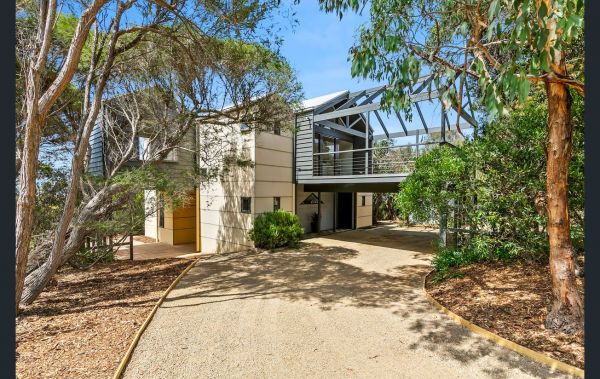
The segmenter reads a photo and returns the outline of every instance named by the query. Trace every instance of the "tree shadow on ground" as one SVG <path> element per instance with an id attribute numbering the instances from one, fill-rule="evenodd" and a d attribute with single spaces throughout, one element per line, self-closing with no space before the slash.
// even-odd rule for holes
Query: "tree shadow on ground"
<path id="1" fill-rule="evenodd" d="M 207 256 L 200 259 L 196 269 L 191 271 L 185 278 L 186 285 L 194 285 L 194 290 L 188 291 L 183 295 L 170 296 L 165 303 L 164 307 L 179 306 L 191 306 L 254 297 L 272 298 L 279 297 L 294 301 L 300 300 L 317 301 L 323 306 L 337 304 L 351 305 L 361 307 L 385 307 L 402 300 L 414 300 L 413 288 L 427 269 L 427 264 L 403 267 L 402 275 L 395 276 L 374 272 L 365 272 L 360 267 L 343 262 L 359 255 L 357 250 L 339 247 L 324 246 L 314 243 L 301 243 L 297 249 L 283 249 L 272 251 L 247 251 Z M 189 299 L 184 304 L 179 301 Z"/>
<path id="2" fill-rule="evenodd" d="M 148 306 L 156 303 L 156 298 L 144 298 L 148 293 L 166 289 L 183 269 L 190 264 L 190 260 L 180 259 L 162 259 L 146 260 L 148 261 L 124 261 L 120 260 L 108 263 L 100 263 L 85 272 L 66 266 L 60 269 L 57 275 L 57 280 L 50 284 L 33 304 L 25 308 L 19 316 L 21 318 L 32 316 L 43 317 L 50 317 L 116 307 L 133 307 Z"/>
<path id="3" fill-rule="evenodd" d="M 179 286 L 161 306 L 166 309 L 176 308 L 199 307 L 199 313 L 206 305 L 249 299 L 281 299 L 294 302 L 305 301 L 317 303 L 321 310 L 327 311 L 341 307 L 374 308 L 387 309 L 399 318 L 398 323 L 411 334 L 409 349 L 433 351 L 441 357 L 467 364 L 490 356 L 494 359 L 486 359 L 484 372 L 495 378 L 507 378 L 515 373 L 508 370 L 516 368 L 524 373 L 540 377 L 565 377 L 560 372 L 553 373 L 544 367 L 473 334 L 451 320 L 429 304 L 422 291 L 423 276 L 432 268 L 429 264 L 432 253 L 431 243 L 434 237 L 426 232 L 403 232 L 386 229 L 341 233 L 302 242 L 297 249 L 280 249 L 273 251 L 248 251 L 202 256 L 195 268 L 188 273 Z M 371 251 L 369 257 L 375 257 L 379 254 L 394 254 L 402 263 L 388 267 L 384 270 L 372 271 L 360 267 L 361 245 L 331 246 L 332 241 L 355 242 L 359 244 L 398 249 L 392 253 L 381 250 Z M 402 250 L 403 243 L 410 242 L 410 249 Z"/>

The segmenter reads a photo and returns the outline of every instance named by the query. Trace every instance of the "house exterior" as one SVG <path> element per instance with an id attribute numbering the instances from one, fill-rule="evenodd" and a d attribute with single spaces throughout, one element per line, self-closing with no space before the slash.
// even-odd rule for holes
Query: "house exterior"
<path id="1" fill-rule="evenodd" d="M 193 200 L 182 207 L 172 209 L 168 200 L 153 191 L 145 191 L 147 209 L 158 207 L 159 211 L 146 217 L 145 234 L 162 242 L 173 244 L 195 243 L 197 251 L 214 253 L 247 249 L 254 246 L 248 235 L 258 214 L 280 209 L 296 214 L 306 232 L 363 228 L 372 225 L 373 192 L 396 192 L 398 184 L 411 172 L 415 158 L 426 148 L 447 142 L 445 135 L 450 131 L 449 112 L 442 107 L 439 126 L 433 127 L 427 123 L 419 103 L 436 99 L 438 93 L 425 90 L 432 77 L 420 79 L 410 98 L 422 123 L 416 126 L 405 121 L 396 113 L 398 125 L 394 129 L 386 117 L 379 113 L 381 97 L 386 87 L 382 86 L 355 92 L 342 91 L 306 100 L 291 121 L 293 128 L 273 126 L 268 131 L 260 131 L 242 124 L 220 126 L 209 134 L 202 128 L 191 131 L 184 142 L 187 148 L 175 150 L 171 160 L 161 163 L 174 172 L 196 166 L 199 170 L 208 169 L 199 164 L 201 154 L 219 156 L 216 152 L 233 150 L 244 161 L 252 164 L 232 165 L 215 179 L 189 190 Z M 463 111 L 460 117 L 462 130 L 476 126 L 473 114 Z M 434 135 L 439 136 L 440 140 L 432 141 L 422 138 Z M 390 141 L 399 138 L 405 141 L 399 145 Z M 228 160 L 225 154 L 220 160 Z"/>

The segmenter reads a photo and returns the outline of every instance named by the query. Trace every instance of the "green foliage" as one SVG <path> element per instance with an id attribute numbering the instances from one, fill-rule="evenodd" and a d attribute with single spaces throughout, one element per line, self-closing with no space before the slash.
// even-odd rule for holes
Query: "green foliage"
<path id="1" fill-rule="evenodd" d="M 400 215 L 404 218 L 410 215 L 417 222 L 426 222 L 432 219 L 438 219 L 440 215 L 448 212 L 448 204 L 450 200 L 456 199 L 456 188 L 453 192 L 448 190 L 448 183 L 452 183 L 456 186 L 463 183 L 463 179 L 467 174 L 467 162 L 463 151 L 443 144 L 440 148 L 434 149 L 416 159 L 414 172 L 403 182 L 399 186 L 399 191 L 395 200 L 396 207 Z"/>
<path id="2" fill-rule="evenodd" d="M 99 250 L 95 250 L 84 248 L 80 249 L 71 260 L 72 263 L 80 267 L 85 267 L 97 263 L 107 263 L 115 261 L 114 251 Z"/>
<path id="3" fill-rule="evenodd" d="M 286 246 L 293 246 L 297 245 L 301 237 L 304 232 L 297 216 L 291 213 L 279 209 L 278 211 L 263 213 L 256 218 L 254 225 L 250 232 L 250 237 L 255 243 L 256 247 L 271 249 Z"/>
<path id="4" fill-rule="evenodd" d="M 33 235 L 39 235 L 53 228 L 59 220 L 63 211 L 63 206 L 66 195 L 68 183 L 68 176 L 64 169 L 59 169 L 43 162 L 42 161 L 38 167 L 37 193 L 37 197 L 35 205 L 34 216 L 35 223 L 33 229 Z"/>
<path id="5" fill-rule="evenodd" d="M 546 155 L 545 148 L 547 121 L 546 105 L 542 96 L 533 98 L 508 116 L 485 125 L 483 136 L 467 142 L 459 148 L 438 147 L 417 159 L 415 171 L 401 185 L 394 202 L 400 214 L 418 221 L 439 221 L 440 215 L 450 213 L 449 226 L 472 230 L 470 235 L 458 234 L 453 246 L 439 251 L 434 263 L 439 272 L 444 273 L 451 268 L 466 264 L 488 260 L 510 261 L 516 259 L 544 261 L 548 259 L 548 238 L 546 230 L 545 185 Z M 583 164 L 584 160 L 583 137 L 583 99 L 574 94 L 573 103 L 573 158 L 570 165 L 569 178 L 569 212 L 571 216 L 573 244 L 577 252 L 583 252 L 583 223 L 584 187 Z"/>
<path id="6" fill-rule="evenodd" d="M 569 79 L 583 83 L 583 50 L 579 48 L 583 40 L 583 0 L 553 0 L 549 9 L 543 1 L 503 0 L 466 1 L 444 0 L 425 1 L 419 0 L 319 0 L 321 7 L 340 16 L 349 11 L 359 12 L 367 8 L 370 14 L 369 22 L 360 27 L 356 43 L 351 49 L 352 75 L 390 83 L 382 104 L 404 110 L 410 114 L 410 85 L 414 85 L 423 68 L 435 74 L 433 83 L 443 100 L 458 105 L 457 90 L 451 85 L 457 78 L 469 76 L 477 82 L 482 102 L 491 118 L 503 114 L 504 108 L 516 101 L 525 102 L 532 82 L 537 83 L 549 72 L 558 70 L 557 52 L 566 52 L 566 62 Z"/>

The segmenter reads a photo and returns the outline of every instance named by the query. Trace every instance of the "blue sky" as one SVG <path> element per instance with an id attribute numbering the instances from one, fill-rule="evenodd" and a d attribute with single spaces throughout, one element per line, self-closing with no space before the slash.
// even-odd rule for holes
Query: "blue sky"
<path id="1" fill-rule="evenodd" d="M 292 30 L 288 29 L 283 34 L 284 42 L 282 53 L 288 60 L 297 73 L 299 80 L 303 85 L 306 98 L 314 97 L 341 90 L 356 90 L 378 85 L 377 83 L 369 80 L 361 80 L 352 78 L 350 71 L 351 65 L 348 59 L 350 47 L 354 44 L 358 26 L 368 21 L 368 14 L 358 15 L 350 11 L 340 20 L 336 14 L 325 12 L 319 9 L 318 2 L 313 0 L 307 0 L 294 7 L 299 24 Z"/>

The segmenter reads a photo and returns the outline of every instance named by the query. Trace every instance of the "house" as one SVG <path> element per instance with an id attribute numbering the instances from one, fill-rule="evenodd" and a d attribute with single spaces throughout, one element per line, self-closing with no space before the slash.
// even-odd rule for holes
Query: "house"
<path id="1" fill-rule="evenodd" d="M 385 86 L 354 92 L 342 91 L 306 100 L 290 122 L 293 127 L 277 124 L 260 131 L 243 124 L 220 126 L 214 130 L 197 129 L 186 139 L 188 147 L 185 151 L 195 150 L 196 162 L 193 154 L 182 154 L 180 148 L 175 149 L 172 161 L 163 162 L 174 170 L 196 164 L 200 170 L 209 170 L 200 164 L 199 156 L 216 157 L 221 161 L 236 159 L 246 163 L 232 165 L 215 180 L 199 185 L 189 193 L 194 200 L 182 207 L 171 209 L 167 200 L 152 191 L 145 192 L 148 209 L 158 204 L 159 211 L 148 216 L 145 225 L 145 234 L 170 244 L 196 243 L 196 251 L 215 252 L 242 250 L 254 246 L 248 235 L 256 215 L 279 209 L 297 214 L 305 232 L 362 228 L 372 225 L 373 192 L 393 192 L 411 171 L 415 158 L 425 149 L 447 142 L 446 137 L 451 128 L 452 109 L 441 108 L 439 126 L 432 128 L 426 120 L 423 102 L 431 102 L 437 98 L 437 92 L 425 90 L 432 77 L 420 79 L 410 98 L 422 123 L 409 122 L 396 113 L 394 121 L 380 111 L 380 102 Z M 460 116 L 462 130 L 476 126 L 473 114 L 463 111 Z M 431 135 L 438 135 L 441 140 L 431 141 Z M 400 144 L 392 141 L 403 140 Z"/>

